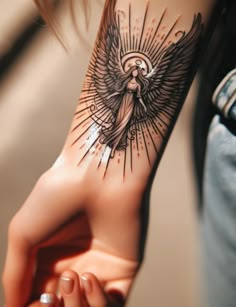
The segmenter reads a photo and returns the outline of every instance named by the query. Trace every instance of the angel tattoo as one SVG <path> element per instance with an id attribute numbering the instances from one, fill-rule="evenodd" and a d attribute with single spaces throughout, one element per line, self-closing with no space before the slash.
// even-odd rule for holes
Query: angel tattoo
<path id="1" fill-rule="evenodd" d="M 134 139 L 138 144 L 138 135 L 142 131 L 147 156 L 149 156 L 149 147 L 153 146 L 158 154 L 155 144 L 155 134 L 164 138 L 169 128 L 171 119 L 175 117 L 183 101 L 192 78 L 192 65 L 196 54 L 199 50 L 198 46 L 203 30 L 200 13 L 194 16 L 192 26 L 188 32 L 176 28 L 181 17 L 178 17 L 170 29 L 165 26 L 166 9 L 160 17 L 147 22 L 148 4 L 142 21 L 132 21 L 130 4 L 128 14 L 115 10 L 115 0 L 107 2 L 100 32 L 88 71 L 87 78 L 86 91 L 90 98 L 84 100 L 90 108 L 92 119 L 99 128 L 99 135 L 96 141 L 110 148 L 110 158 L 114 158 L 116 151 L 125 151 L 129 145 Z M 147 145 L 146 138 L 150 140 Z"/>
<path id="2" fill-rule="evenodd" d="M 113 113 L 114 119 L 111 124 L 108 128 L 102 126 L 100 142 L 109 146 L 112 150 L 111 157 L 114 157 L 115 151 L 118 150 L 124 150 L 128 146 L 127 141 L 127 134 L 129 130 L 136 104 L 140 103 L 141 106 L 145 112 L 147 112 L 147 108 L 142 98 L 142 92 L 146 91 L 148 83 L 146 79 L 144 78 L 142 69 L 138 66 L 134 65 L 126 72 L 114 86 L 115 92 L 107 97 L 109 103 L 114 103 L 118 105 L 118 110 Z"/>

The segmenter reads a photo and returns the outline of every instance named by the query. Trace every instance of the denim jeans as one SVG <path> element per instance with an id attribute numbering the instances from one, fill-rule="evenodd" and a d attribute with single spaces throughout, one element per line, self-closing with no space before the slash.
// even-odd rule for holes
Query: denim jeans
<path id="1" fill-rule="evenodd" d="M 206 303 L 207 307 L 236 307 L 236 137 L 233 131 L 223 124 L 220 116 L 216 114 L 211 124 L 208 137 L 207 149 L 204 174 L 203 207 L 203 213 L 201 223 L 203 266 L 203 289 L 205 293 Z"/>

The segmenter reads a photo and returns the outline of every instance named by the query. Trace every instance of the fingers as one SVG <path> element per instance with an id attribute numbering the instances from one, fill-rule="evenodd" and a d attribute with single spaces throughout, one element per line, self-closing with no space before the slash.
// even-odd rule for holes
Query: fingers
<path id="1" fill-rule="evenodd" d="M 108 306 L 108 302 L 105 294 L 99 282 L 95 276 L 93 274 L 89 273 L 84 273 L 86 274 L 81 275 L 81 280 L 82 284 L 85 294 L 85 296 L 87 300 L 89 306 L 94 307 L 104 307 Z"/>
<path id="2" fill-rule="evenodd" d="M 120 307 L 124 305 L 119 298 L 118 300 L 118 291 L 114 292 L 110 297 L 107 296 L 98 280 L 94 275 L 90 273 L 86 273 L 80 276 L 80 281 L 77 274 L 72 271 L 68 271 L 61 276 L 60 283 L 60 291 L 64 303 L 63 307 Z"/>
<path id="3" fill-rule="evenodd" d="M 50 172 L 42 177 L 38 182 L 23 206 L 13 219 L 9 228 L 8 248 L 3 278 L 3 282 L 5 294 L 5 303 L 6 307 L 21 307 L 26 305 L 29 300 L 31 289 L 33 274 L 35 267 L 35 254 L 37 245 L 42 243 L 71 217 L 79 208 L 78 199 L 83 200 L 78 193 L 78 187 L 77 182 L 73 176 L 65 171 L 59 174 L 54 172 Z"/>
<path id="4" fill-rule="evenodd" d="M 124 306 L 124 301 L 119 291 L 115 290 L 109 291 L 108 295 L 104 292 L 103 288 L 97 278 L 93 274 L 89 273 L 84 274 L 79 277 L 76 272 L 69 270 L 62 274 L 59 284 L 59 290 L 61 298 L 60 301 L 54 294 L 48 293 L 42 294 L 40 298 L 40 302 L 36 302 L 27 307 L 94 307 L 120 307 Z"/>
<path id="5" fill-rule="evenodd" d="M 75 272 L 71 271 L 66 271 L 68 272 L 64 272 L 60 279 L 60 283 L 59 288 L 62 298 L 65 307 L 80 307 L 84 306 L 83 301 L 84 300 L 80 285 L 79 278 L 77 274 Z"/>

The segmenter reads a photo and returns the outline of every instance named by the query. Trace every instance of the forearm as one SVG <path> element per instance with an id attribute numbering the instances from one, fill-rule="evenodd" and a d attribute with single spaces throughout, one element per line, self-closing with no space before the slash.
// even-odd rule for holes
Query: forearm
<path id="1" fill-rule="evenodd" d="M 76 113 L 63 152 L 63 156 L 67 162 L 77 166 L 86 173 L 91 173 L 101 180 L 111 178 L 127 182 L 140 182 L 145 183 L 154 167 L 159 160 L 182 105 L 194 74 L 195 66 L 199 53 L 204 32 L 213 4 L 214 0 L 188 1 L 184 0 L 180 1 L 168 0 L 163 1 L 155 0 L 146 1 L 142 0 L 116 1 L 111 0 L 106 2 L 100 29 Z M 141 77 L 137 76 L 136 81 L 141 87 L 141 97 L 148 111 L 142 113 L 143 109 L 131 93 L 129 82 L 132 76 L 132 66 L 139 67 L 143 72 Z M 120 95 L 115 95 L 119 88 Z"/>
<path id="2" fill-rule="evenodd" d="M 143 241 L 147 223 L 147 214 L 141 209 L 143 192 L 154 169 L 157 165 L 190 85 L 201 44 L 203 32 L 213 5 L 213 0 L 116 0 L 107 0 L 97 40 L 80 99 L 67 140 L 59 158 L 52 168 L 42 176 L 22 207 L 12 220 L 9 230 L 9 243 L 4 278 L 7 306 L 24 306 L 31 296 L 32 278 L 36 273 L 34 285 L 39 282 L 40 290 L 49 285 L 55 276 L 59 276 L 65 268 L 76 268 L 78 275 L 85 271 L 94 273 L 102 282 L 106 291 L 118 288 L 126 298 L 142 257 L 144 246 Z M 137 92 L 140 87 L 140 94 L 147 109 L 145 112 L 138 100 Z M 37 259 L 32 258 L 40 248 L 44 248 L 37 254 Z M 46 280 L 42 279 L 43 272 L 47 272 Z M 47 255 L 47 249 L 52 252 L 53 257 Z M 53 291 L 57 291 L 56 283 Z M 121 93 L 111 97 L 116 92 Z"/>

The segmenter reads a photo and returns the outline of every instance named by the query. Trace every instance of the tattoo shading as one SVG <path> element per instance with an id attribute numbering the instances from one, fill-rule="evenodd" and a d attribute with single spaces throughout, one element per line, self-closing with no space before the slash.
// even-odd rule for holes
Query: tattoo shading
<path id="1" fill-rule="evenodd" d="M 84 131 L 74 140 L 73 145 L 77 143 L 88 130 L 94 129 L 94 133 L 89 140 L 89 146 L 80 162 L 86 158 L 93 146 L 103 146 L 100 163 L 106 157 L 107 167 L 110 161 L 120 152 L 124 152 L 124 174 L 126 165 L 126 154 L 129 149 L 131 172 L 134 151 L 138 156 L 140 150 L 146 152 L 147 160 L 151 166 L 150 151 L 154 149 L 157 155 L 160 150 L 156 143 L 157 137 L 164 139 L 180 105 L 185 97 L 189 84 L 188 80 L 191 75 L 191 69 L 198 47 L 203 28 L 200 14 L 194 16 L 191 29 L 187 32 L 177 30 L 177 26 L 181 17 L 178 17 L 170 28 L 165 25 L 166 9 L 159 20 L 154 19 L 147 21 L 149 9 L 148 2 L 142 20 L 133 18 L 131 4 L 127 14 L 115 9 L 116 0 L 107 1 L 107 3 L 99 34 L 88 71 L 85 85 L 80 103 L 83 107 L 75 115 L 78 119 L 84 111 L 87 116 L 72 130 L 73 134 L 84 123 Z"/>

